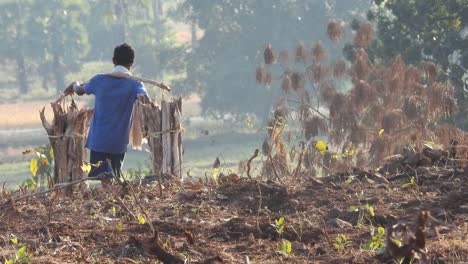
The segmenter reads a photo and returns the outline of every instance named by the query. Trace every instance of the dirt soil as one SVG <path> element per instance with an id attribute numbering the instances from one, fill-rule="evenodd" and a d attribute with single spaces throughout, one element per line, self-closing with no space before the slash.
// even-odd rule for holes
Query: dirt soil
<path id="1" fill-rule="evenodd" d="M 116 186 L 111 191 L 95 188 L 75 193 L 73 199 L 54 193 L 39 198 L 33 197 L 13 202 L 20 194 L 3 193 L 0 202 L 0 260 L 12 259 L 23 244 L 33 263 L 158 263 L 158 257 L 167 263 L 216 263 L 412 263 L 412 258 L 419 259 L 413 263 L 461 263 L 468 261 L 468 170 L 444 166 L 418 167 L 413 173 L 395 173 L 384 176 L 372 171 L 355 170 L 354 172 L 317 179 L 305 176 L 283 179 L 286 184 L 269 181 L 256 182 L 234 176 L 225 178 L 222 185 L 172 181 L 166 183 L 161 198 L 157 182 L 147 181 L 131 183 L 133 188 Z M 386 247 L 370 249 L 365 246 L 376 236 L 379 225 L 386 231 L 376 240 Z M 284 216 L 284 229 L 280 235 L 274 222 Z M 291 249 L 279 250 L 283 239 L 290 241 Z M 398 233 L 406 233 L 395 247 Z M 153 237 L 150 222 L 157 231 L 158 237 Z M 146 210 L 147 215 L 142 213 L 141 208 Z"/>

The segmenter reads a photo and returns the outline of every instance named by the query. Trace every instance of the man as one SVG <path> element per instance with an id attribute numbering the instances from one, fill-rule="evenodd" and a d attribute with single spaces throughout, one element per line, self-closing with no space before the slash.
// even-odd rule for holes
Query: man
<path id="1" fill-rule="evenodd" d="M 95 104 L 93 116 L 88 135 L 86 146 L 90 151 L 90 164 L 102 164 L 99 166 L 94 166 L 87 177 L 99 177 L 103 186 L 107 187 L 111 184 L 113 177 L 120 177 L 122 166 L 129 141 L 129 133 L 131 128 L 133 112 L 133 106 L 139 95 L 143 95 L 148 101 L 149 99 L 146 90 L 141 82 L 126 78 L 118 78 L 111 76 L 113 74 L 127 74 L 131 75 L 130 70 L 133 65 L 135 57 L 135 50 L 129 45 L 125 43 L 115 47 L 113 56 L 114 70 L 111 75 L 102 74 L 98 74 L 86 83 L 80 85 L 76 80 L 65 89 L 64 94 L 69 95 L 75 93 L 80 96 L 84 94 L 93 94 L 95 97 Z"/>

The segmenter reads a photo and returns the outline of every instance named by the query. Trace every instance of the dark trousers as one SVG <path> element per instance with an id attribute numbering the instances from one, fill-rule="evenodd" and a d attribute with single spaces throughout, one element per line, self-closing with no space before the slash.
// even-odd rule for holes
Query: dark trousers
<path id="1" fill-rule="evenodd" d="M 90 163 L 93 164 L 90 172 L 87 176 L 91 178 L 96 177 L 100 179 L 105 179 L 117 177 L 121 177 L 121 171 L 123 163 L 125 157 L 125 153 L 119 154 L 114 154 L 99 152 L 91 150 L 90 155 Z M 99 166 L 95 166 L 95 164 L 102 164 Z"/>

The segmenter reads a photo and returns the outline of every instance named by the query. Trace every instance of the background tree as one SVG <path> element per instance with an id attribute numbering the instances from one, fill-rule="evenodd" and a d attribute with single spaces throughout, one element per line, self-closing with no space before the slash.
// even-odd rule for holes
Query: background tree
<path id="1" fill-rule="evenodd" d="M 29 84 L 27 72 L 26 60 L 31 51 L 34 47 L 31 43 L 31 38 L 27 31 L 26 24 L 27 20 L 31 13 L 29 1 L 24 1 L 24 4 L 20 4 L 16 1 L 2 5 L 0 12 L 0 35 L 3 43 L 0 47 L 0 54 L 3 54 L 2 59 L 3 63 L 15 62 L 16 66 L 16 77 L 21 94 L 27 93 L 29 90 Z"/>
<path id="2" fill-rule="evenodd" d="M 377 39 L 370 52 L 377 59 L 381 59 L 387 62 L 400 53 L 407 63 L 414 64 L 424 61 L 435 64 L 441 72 L 440 80 L 449 79 L 456 88 L 456 98 L 461 111 L 455 118 L 456 122 L 465 129 L 468 129 L 467 113 L 468 105 L 468 52 L 466 48 L 468 43 L 468 1 L 450 0 L 382 1 L 383 0 L 375 0 L 376 7 L 368 13 L 369 20 L 375 23 Z"/>
<path id="3" fill-rule="evenodd" d="M 45 75 L 52 73 L 57 91 L 61 91 L 65 85 L 65 73 L 72 71 L 76 71 L 80 69 L 80 62 L 87 54 L 89 50 L 88 35 L 85 27 L 81 22 L 85 17 L 85 12 L 89 7 L 85 1 L 35 0 L 31 7 L 35 14 L 30 19 L 29 26 L 30 34 L 34 36 L 34 47 L 36 59 L 43 70 L 42 74 Z"/>
<path id="4" fill-rule="evenodd" d="M 271 43 L 276 48 L 276 52 L 289 49 L 291 41 L 302 41 L 307 44 L 312 44 L 326 35 L 323 25 L 327 24 L 330 19 L 339 18 L 345 20 L 354 13 L 366 12 L 369 5 L 368 1 L 346 1 L 339 9 L 334 1 L 301 0 L 297 1 L 287 0 L 235 0 L 207 1 L 185 0 L 178 6 L 175 16 L 189 22 L 195 21 L 200 29 L 204 31 L 204 35 L 192 49 L 188 59 L 187 77 L 185 83 L 177 86 L 184 86 L 186 91 L 191 91 L 194 86 L 201 94 L 203 99 L 202 104 L 204 109 L 211 112 L 256 113 L 265 116 L 268 110 L 275 89 L 261 88 L 255 85 L 252 74 L 253 70 L 262 60 L 262 54 L 255 52 L 262 46 Z M 338 54 L 342 47 L 338 45 L 333 45 L 326 40 L 324 44 L 331 46 L 332 54 Z"/>

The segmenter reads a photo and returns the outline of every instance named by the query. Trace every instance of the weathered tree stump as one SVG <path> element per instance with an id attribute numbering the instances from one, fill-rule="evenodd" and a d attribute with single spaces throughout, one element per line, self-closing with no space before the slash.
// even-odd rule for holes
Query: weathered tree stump
<path id="1" fill-rule="evenodd" d="M 140 104 L 142 116 L 142 125 L 143 137 L 147 139 L 152 162 L 152 166 L 153 174 L 158 175 L 173 175 L 182 178 L 182 156 L 181 115 L 182 101 L 180 97 L 169 101 L 163 99 L 161 103 L 161 107 L 157 106 L 153 102 L 145 103 L 140 99 Z"/>
<path id="2" fill-rule="evenodd" d="M 49 140 L 54 151 L 54 175 L 51 184 L 66 183 L 82 179 L 86 176 L 81 167 L 83 163 L 87 158 L 87 152 L 85 148 L 86 136 L 93 110 L 88 108 L 79 109 L 73 99 L 70 106 L 65 107 L 64 97 L 60 97 L 57 101 L 51 103 L 54 117 L 52 123 L 48 122 L 45 116 L 45 106 L 40 112 L 40 116 L 43 126 L 48 134 Z M 71 186 L 65 189 L 65 193 L 69 193 L 73 190 Z"/>

